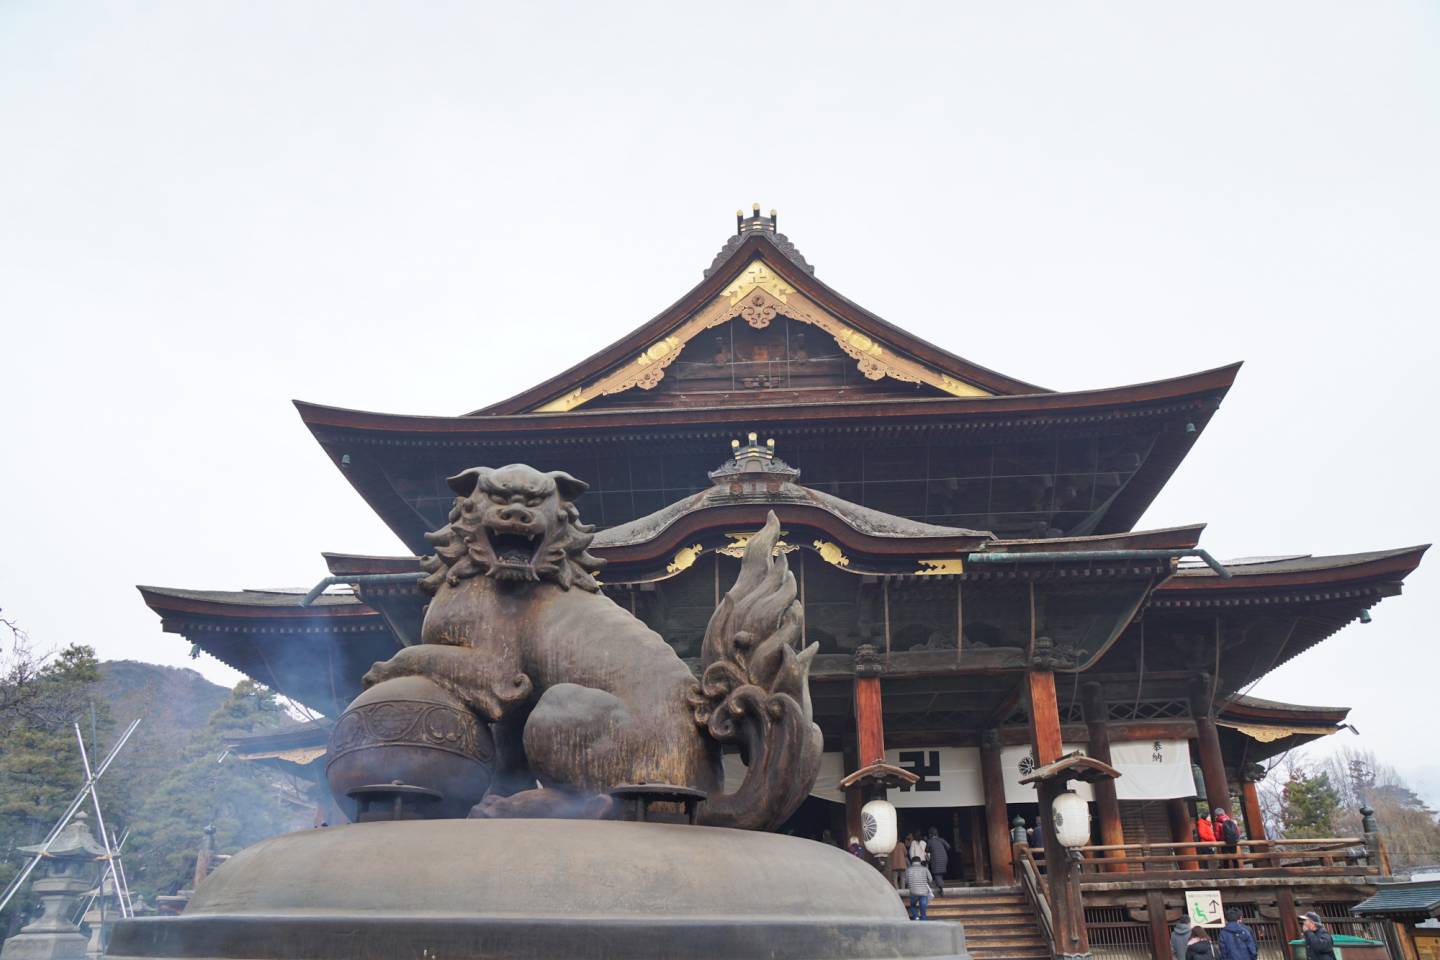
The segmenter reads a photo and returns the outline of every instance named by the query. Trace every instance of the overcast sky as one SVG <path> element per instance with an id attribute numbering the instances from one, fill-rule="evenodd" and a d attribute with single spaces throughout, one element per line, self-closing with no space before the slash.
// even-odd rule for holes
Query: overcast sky
<path id="1" fill-rule="evenodd" d="M 1440 144 L 1440 7 L 1433 3 L 1332 3 L 540 4 L 304 2 L 107 4 L 0 2 L 0 605 L 42 644 L 93 643 L 103 656 L 191 666 L 225 684 L 236 675 L 159 628 L 134 583 L 221 589 L 311 584 L 326 573 L 319 551 L 400 552 L 402 547 L 326 459 L 289 404 L 292 398 L 387 412 L 457 414 L 507 396 L 566 368 L 648 319 L 692 287 L 752 200 L 770 208 L 825 282 L 892 322 L 985 366 L 1060 390 L 1124 385 L 1246 360 L 1236 387 L 1141 526 L 1209 521 L 1203 544 L 1219 556 L 1348 552 L 1428 542 L 1437 536 L 1435 403 Z M 1352 705 L 1359 738 L 1440 801 L 1440 766 L 1433 745 L 1440 555 L 1374 613 L 1262 681 L 1254 694 L 1305 703 Z"/>

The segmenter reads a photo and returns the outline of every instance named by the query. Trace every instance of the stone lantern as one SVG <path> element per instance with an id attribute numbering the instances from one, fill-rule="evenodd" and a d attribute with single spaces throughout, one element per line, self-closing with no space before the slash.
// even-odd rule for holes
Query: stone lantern
<path id="1" fill-rule="evenodd" d="M 93 836 L 86 814 L 81 810 L 43 853 L 43 875 L 32 883 L 32 891 L 41 899 L 42 911 L 40 916 L 4 943 L 0 953 L 0 960 L 86 960 L 87 939 L 69 919 L 79 898 L 94 887 L 107 852 Z M 17 848 L 20 852 L 33 855 L 42 853 L 43 844 Z"/>

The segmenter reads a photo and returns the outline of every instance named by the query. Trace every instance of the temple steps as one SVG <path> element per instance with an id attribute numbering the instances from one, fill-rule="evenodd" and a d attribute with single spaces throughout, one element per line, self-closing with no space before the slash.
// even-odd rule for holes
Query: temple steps
<path id="1" fill-rule="evenodd" d="M 965 928 L 966 944 L 974 960 L 1049 960 L 1051 953 L 1023 891 L 1018 888 L 958 888 L 947 890 L 946 896 L 933 899 L 928 906 L 928 918 L 960 921 Z"/>

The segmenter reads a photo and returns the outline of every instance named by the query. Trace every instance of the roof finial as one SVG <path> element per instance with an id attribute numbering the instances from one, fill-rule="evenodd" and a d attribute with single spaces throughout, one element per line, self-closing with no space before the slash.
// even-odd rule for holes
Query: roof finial
<path id="1" fill-rule="evenodd" d="M 772 437 L 762 444 L 756 432 L 750 431 L 747 435 L 745 443 L 738 439 L 732 439 L 731 443 L 732 451 L 732 458 L 737 462 L 759 459 L 773 459 L 775 454 L 775 441 Z"/>

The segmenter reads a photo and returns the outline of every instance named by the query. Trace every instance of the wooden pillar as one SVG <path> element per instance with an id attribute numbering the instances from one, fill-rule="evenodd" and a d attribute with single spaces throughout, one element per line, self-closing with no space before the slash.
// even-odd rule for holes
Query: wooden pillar
<path id="1" fill-rule="evenodd" d="M 1258 795 L 1258 785 L 1253 779 L 1242 779 L 1241 796 L 1242 810 L 1246 828 L 1247 839 L 1254 840 L 1266 840 L 1267 837 Z"/>
<path id="2" fill-rule="evenodd" d="M 1189 800 L 1184 798 L 1172 798 L 1167 801 L 1167 811 L 1170 827 L 1171 843 L 1188 843 L 1194 839 L 1192 819 Z M 1178 861 L 1180 869 L 1195 870 L 1200 867 L 1197 860 Z M 1194 855 L 1195 847 L 1176 848 L 1176 856 Z"/>
<path id="3" fill-rule="evenodd" d="M 1112 764 L 1108 727 L 1108 713 L 1101 684 L 1089 681 L 1083 687 L 1083 706 L 1088 738 L 1087 751 L 1088 755 L 1107 764 Z M 1092 785 L 1102 845 L 1121 845 L 1125 842 L 1115 781 L 1107 778 L 1096 782 Z M 1106 865 L 1107 872 L 1126 872 L 1128 868 L 1124 861 L 1124 850 L 1107 852 L 1107 858 L 1123 861 Z"/>
<path id="4" fill-rule="evenodd" d="M 991 880 L 993 884 L 1009 886 L 1015 883 L 1015 877 L 1004 789 L 1004 781 L 1001 756 L 1001 744 L 998 730 L 986 730 L 982 736 L 981 749 L 981 768 L 985 807 L 986 836 L 991 866 Z"/>
<path id="5" fill-rule="evenodd" d="M 1229 807 L 1229 788 L 1217 728 L 1215 723 L 1211 693 L 1212 677 L 1208 674 L 1201 674 L 1192 681 L 1190 691 L 1190 704 L 1197 731 L 1197 741 L 1200 764 L 1205 782 L 1206 798 L 1212 812 L 1216 807 Z"/>
<path id="6" fill-rule="evenodd" d="M 1064 789 L 1063 783 L 1051 780 L 1037 783 L 1036 790 L 1041 819 L 1056 953 L 1063 956 L 1088 956 L 1090 952 L 1081 898 L 1078 861 L 1073 861 L 1059 841 L 1053 820 L 1053 801 Z M 1063 744 L 1053 671 L 1033 668 L 1025 674 L 1031 744 L 1037 768 L 1057 761 L 1062 754 Z"/>
<path id="7" fill-rule="evenodd" d="M 969 829 L 969 842 L 971 861 L 973 868 L 973 879 L 978 883 L 994 883 L 988 845 L 986 826 L 986 811 L 972 807 L 968 809 Z M 963 863 L 959 878 L 964 881 Z M 955 815 L 958 821 L 958 810 Z"/>
<path id="8" fill-rule="evenodd" d="M 1170 933 L 1164 905 L 1163 893 L 1157 889 L 1146 890 L 1147 915 L 1153 960 L 1173 960 L 1170 939 Z"/>
<path id="9" fill-rule="evenodd" d="M 883 721 L 883 706 L 880 675 L 883 670 L 883 665 L 874 646 L 864 645 L 857 650 L 855 657 L 855 675 L 853 692 L 857 750 L 857 769 L 885 760 L 885 743 Z"/>
<path id="10" fill-rule="evenodd" d="M 885 760 L 882 695 L 880 677 L 883 670 L 883 661 L 873 645 L 864 644 L 857 648 L 854 657 L 853 710 L 855 725 L 853 768 L 847 771 L 851 773 Z M 860 823 L 860 810 L 869 800 L 885 798 L 884 787 L 858 785 L 846 791 L 847 830 L 852 827 L 863 840 Z"/>
<path id="11" fill-rule="evenodd" d="M 1393 938 L 1398 948 L 1400 955 L 1396 960 L 1421 960 L 1413 926 L 1409 921 L 1403 920 L 1389 921 L 1393 934 Z"/>
<path id="12" fill-rule="evenodd" d="M 1277 890 L 1277 905 L 1282 934 L 1286 942 L 1285 955 L 1289 955 L 1289 941 L 1300 939 L 1301 933 L 1296 904 L 1292 888 L 1283 886 Z"/>
<path id="13" fill-rule="evenodd" d="M 1046 670 L 1029 670 L 1026 675 L 1026 687 L 1031 743 L 1037 767 L 1052 763 L 1062 755 L 1063 743 L 1058 711 L 1058 703 L 1053 672 Z"/>

